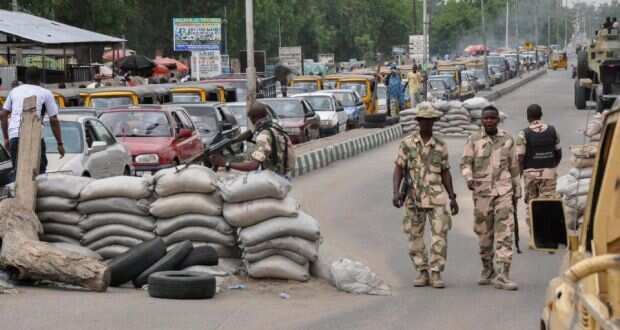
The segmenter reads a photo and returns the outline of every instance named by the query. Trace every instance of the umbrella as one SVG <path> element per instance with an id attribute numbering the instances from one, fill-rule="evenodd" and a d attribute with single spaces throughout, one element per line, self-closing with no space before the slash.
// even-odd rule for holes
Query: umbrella
<path id="1" fill-rule="evenodd" d="M 482 53 L 488 50 L 484 45 L 479 44 L 477 45 L 471 45 L 464 49 L 464 51 L 471 54 L 472 53 Z"/>
<path id="2" fill-rule="evenodd" d="M 170 69 L 164 65 L 160 64 L 157 64 L 153 70 L 153 75 L 157 75 L 161 76 L 168 75 L 170 71 Z"/>
<path id="3" fill-rule="evenodd" d="M 189 67 L 185 64 L 183 62 L 177 61 L 176 67 L 177 65 L 177 70 L 178 72 L 182 72 L 186 73 L 189 72 Z"/>
<path id="4" fill-rule="evenodd" d="M 142 55 L 131 55 L 126 57 L 119 61 L 119 68 L 124 71 L 138 71 L 150 69 L 154 68 L 157 65 L 153 61 L 146 57 Z"/>
<path id="5" fill-rule="evenodd" d="M 129 49 L 125 49 L 124 53 L 122 49 L 116 49 L 114 52 L 111 50 L 104 52 L 102 59 L 108 61 L 112 61 L 114 56 L 114 58 L 117 61 L 127 56 L 134 55 L 137 53 L 133 50 Z"/>
<path id="6" fill-rule="evenodd" d="M 172 70 L 175 70 L 179 72 L 188 72 L 189 68 L 183 63 L 173 58 L 170 58 L 157 56 L 153 61 L 158 65 L 163 65 Z"/>

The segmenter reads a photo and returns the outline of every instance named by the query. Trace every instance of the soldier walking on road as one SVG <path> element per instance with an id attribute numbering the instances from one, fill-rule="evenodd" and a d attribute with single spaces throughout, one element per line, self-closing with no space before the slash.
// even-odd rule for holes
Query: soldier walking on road
<path id="1" fill-rule="evenodd" d="M 473 191 L 474 209 L 474 230 L 479 239 L 480 253 L 483 267 L 478 285 L 488 285 L 493 282 L 496 288 L 508 290 L 518 290 L 517 284 L 509 279 L 509 273 L 513 252 L 513 237 L 514 225 L 513 210 L 521 193 L 519 176 L 520 172 L 518 161 L 515 155 L 514 139 L 505 131 L 498 128 L 499 118 L 499 112 L 493 105 L 483 109 L 482 116 L 483 129 L 471 135 L 465 145 L 461 165 L 462 174 L 466 179 L 468 188 Z"/>
<path id="2" fill-rule="evenodd" d="M 537 104 L 532 104 L 527 109 L 527 119 L 529 123 L 528 128 L 522 130 L 518 135 L 516 139 L 516 152 L 522 171 L 524 182 L 524 201 L 526 204 L 527 225 L 531 227 L 529 216 L 529 201 L 536 198 L 543 197 L 551 198 L 555 196 L 557 174 L 556 169 L 560 162 L 562 157 L 562 152 L 560 146 L 560 138 L 555 128 L 542 122 L 542 108 Z M 532 247 L 531 239 L 529 246 Z"/>
<path id="3" fill-rule="evenodd" d="M 441 140 L 433 137 L 432 130 L 433 124 L 441 115 L 438 111 L 434 110 L 430 104 L 421 104 L 416 115 L 420 128 L 420 133 L 407 136 L 401 143 L 395 165 L 393 179 L 393 205 L 398 208 L 406 205 L 406 214 L 403 221 L 403 231 L 408 235 L 409 243 L 409 255 L 419 275 L 414 282 L 414 286 L 419 287 L 431 284 L 435 288 L 445 288 L 440 275 L 445 266 L 447 255 L 447 233 L 451 226 L 451 216 L 446 209 L 446 203 L 450 200 L 451 215 L 456 215 L 458 211 L 458 206 L 452 183 L 452 179 L 449 169 L 447 145 Z M 424 229 L 427 219 L 431 227 L 430 272 L 429 277 L 429 264 L 424 239 Z M 405 192 L 401 189 L 401 181 L 405 186 Z"/>

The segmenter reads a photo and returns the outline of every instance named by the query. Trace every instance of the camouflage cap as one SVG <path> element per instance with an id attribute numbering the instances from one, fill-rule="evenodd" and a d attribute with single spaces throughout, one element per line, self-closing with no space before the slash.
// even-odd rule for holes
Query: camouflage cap
<path id="1" fill-rule="evenodd" d="M 442 113 L 434 109 L 433 105 L 431 103 L 427 102 L 423 102 L 417 106 L 416 118 L 437 119 L 441 117 Z"/>

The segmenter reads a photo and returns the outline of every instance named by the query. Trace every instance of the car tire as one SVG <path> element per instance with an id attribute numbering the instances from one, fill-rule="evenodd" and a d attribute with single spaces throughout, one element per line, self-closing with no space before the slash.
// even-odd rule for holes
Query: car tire
<path id="1" fill-rule="evenodd" d="M 124 253 L 110 260 L 108 263 L 111 275 L 110 286 L 119 286 L 132 280 L 138 276 L 152 265 L 162 258 L 166 253 L 166 246 L 162 238 L 157 238 L 137 245 Z"/>
<path id="2" fill-rule="evenodd" d="M 155 298 L 174 299 L 209 299 L 214 297 L 216 292 L 216 279 L 211 275 L 203 273 L 179 271 L 165 271 L 151 274 L 148 278 L 148 295 Z"/>
<path id="3" fill-rule="evenodd" d="M 210 246 L 206 245 L 204 246 L 195 247 L 184 259 L 176 268 L 180 270 L 193 266 L 198 265 L 210 266 L 214 266 L 218 265 L 218 255 L 215 249 Z"/>
<path id="4" fill-rule="evenodd" d="M 587 57 L 588 55 L 586 51 L 581 51 L 577 54 L 578 59 L 577 64 L 577 75 L 578 79 L 591 78 L 591 73 L 588 65 L 588 61 Z"/>
<path id="5" fill-rule="evenodd" d="M 577 109 L 582 110 L 586 108 L 586 97 L 587 89 L 579 85 L 579 80 L 576 80 L 575 83 L 574 90 L 575 106 Z"/>
<path id="6" fill-rule="evenodd" d="M 374 122 L 366 122 L 364 126 L 366 128 L 385 128 L 386 124 L 386 122 L 378 122 L 380 123 Z"/>
<path id="7" fill-rule="evenodd" d="M 193 248 L 192 241 L 184 241 L 176 246 L 158 261 L 145 270 L 137 277 L 133 281 L 134 287 L 140 288 L 147 283 L 150 275 L 157 272 L 174 270 L 185 258 L 189 255 Z"/>

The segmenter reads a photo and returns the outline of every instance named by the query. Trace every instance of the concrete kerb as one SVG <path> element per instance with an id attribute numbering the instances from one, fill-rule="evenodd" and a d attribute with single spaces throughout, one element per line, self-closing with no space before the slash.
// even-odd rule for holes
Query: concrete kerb
<path id="1" fill-rule="evenodd" d="M 538 71 L 527 77 L 518 80 L 514 83 L 508 86 L 503 87 L 486 95 L 482 95 L 490 101 L 494 101 L 507 94 L 515 90 L 536 79 L 547 73 L 547 69 L 543 69 Z"/>
<path id="2" fill-rule="evenodd" d="M 370 150 L 399 138 L 403 135 L 401 124 L 397 124 L 387 128 L 358 137 L 347 140 L 304 153 L 296 156 L 296 168 L 293 174 L 293 177 L 301 176 L 315 170 L 328 166 L 332 163 L 341 160 L 350 158 L 366 151 Z"/>

